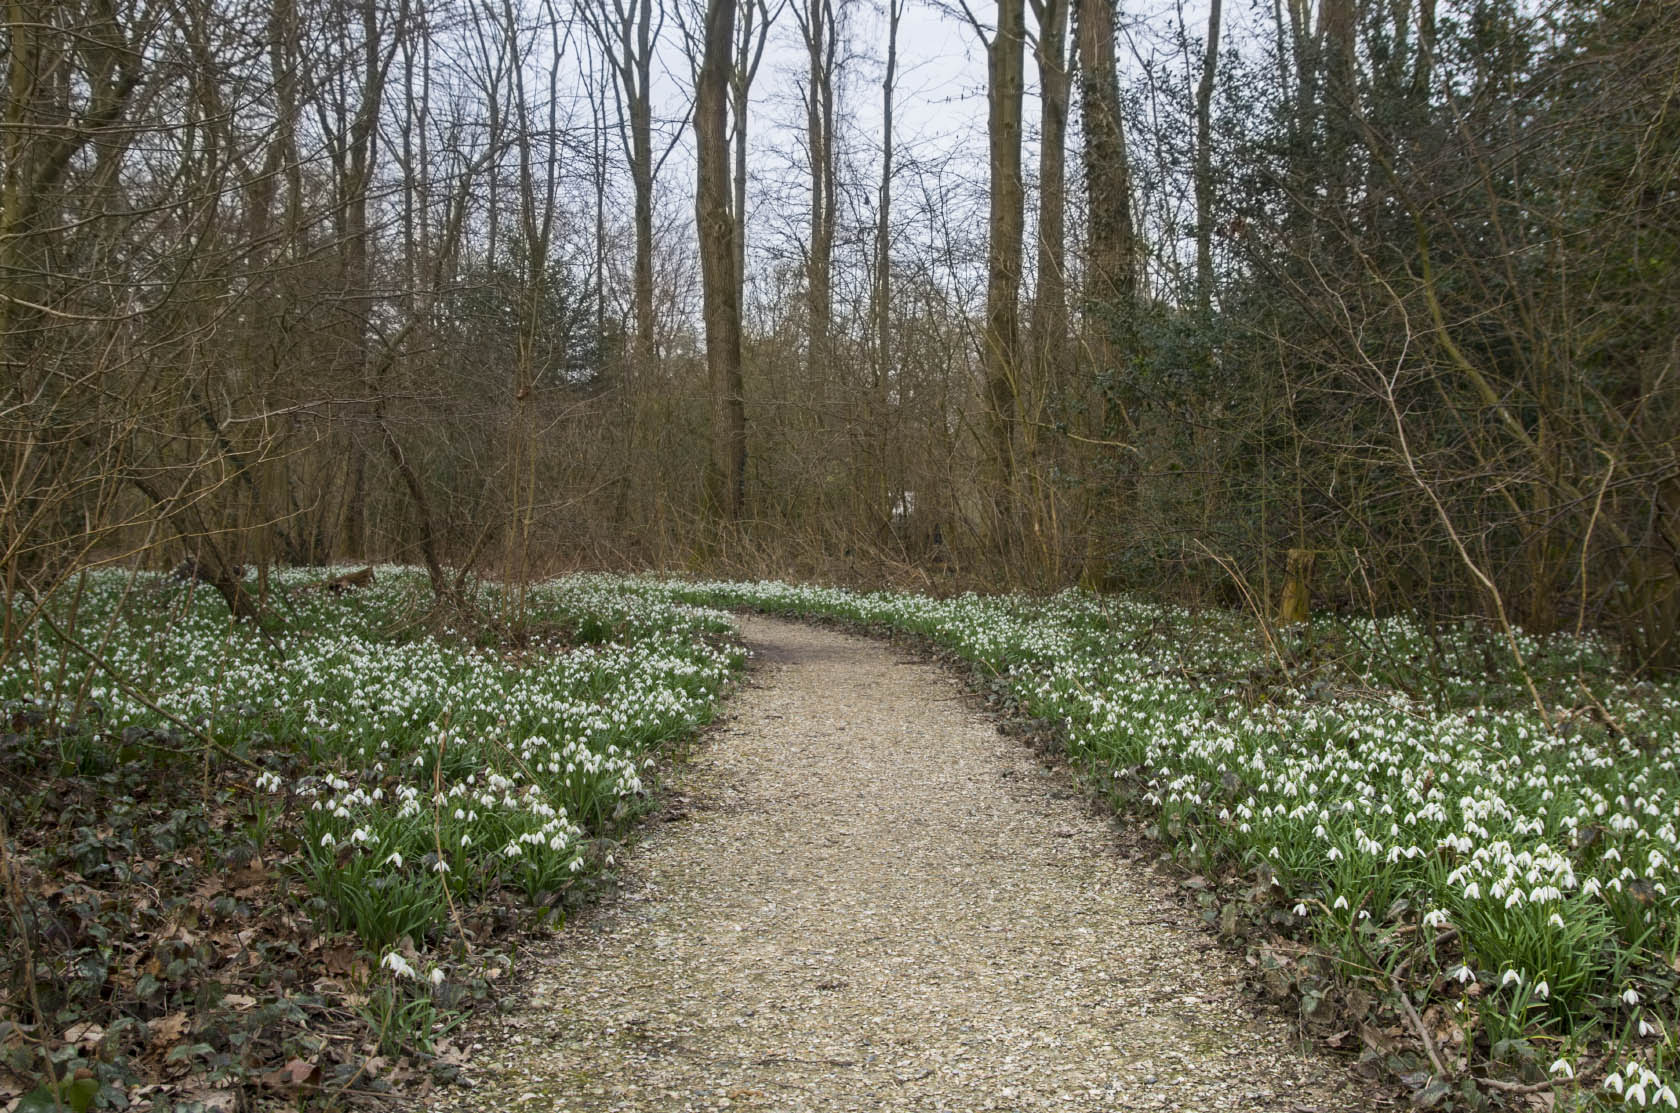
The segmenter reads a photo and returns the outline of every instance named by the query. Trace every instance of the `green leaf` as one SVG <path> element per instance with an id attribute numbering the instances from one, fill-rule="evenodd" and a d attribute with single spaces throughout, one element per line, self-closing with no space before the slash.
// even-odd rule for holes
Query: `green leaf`
<path id="1" fill-rule="evenodd" d="M 49 1086 L 43 1085 L 23 1097 L 16 1108 L 16 1113 L 61 1113 L 64 1109 L 74 1113 L 87 1113 L 99 1091 L 99 1083 L 91 1078 L 84 1078 L 61 1084 L 57 1096 Z"/>

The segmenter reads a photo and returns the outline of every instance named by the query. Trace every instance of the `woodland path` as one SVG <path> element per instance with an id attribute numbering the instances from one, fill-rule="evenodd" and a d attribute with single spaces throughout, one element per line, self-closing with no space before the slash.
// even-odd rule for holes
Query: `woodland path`
<path id="1" fill-rule="evenodd" d="M 757 665 L 676 778 L 664 817 L 628 856 L 622 891 L 519 960 L 528 977 L 517 1012 L 469 1033 L 472 1088 L 442 1097 L 440 1108 L 548 1111 L 809 1110 L 1274 1110 L 1296 1113 L 1370 1109 L 1380 1102 L 1343 1064 L 1301 1048 L 1293 1026 L 1252 1006 L 1239 992 L 1237 960 L 1215 944 L 1148 866 L 1124 859 L 1113 826 L 1076 793 L 1069 774 L 998 731 L 945 672 L 877 642 L 811 626 L 747 617 L 742 628 Z"/>

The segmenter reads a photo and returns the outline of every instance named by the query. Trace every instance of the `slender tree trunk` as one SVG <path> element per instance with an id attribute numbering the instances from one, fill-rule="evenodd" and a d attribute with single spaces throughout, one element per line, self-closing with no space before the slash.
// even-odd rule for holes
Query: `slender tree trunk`
<path id="1" fill-rule="evenodd" d="M 1015 474 L 1015 436 L 1020 385 L 1019 315 L 1024 207 L 1021 163 L 1024 72 L 1024 0 L 998 0 L 998 24 L 988 48 L 988 122 L 990 185 L 987 306 L 984 334 L 985 393 L 991 436 L 992 495 L 996 501 L 1000 548 L 1008 549 Z"/>
<path id="2" fill-rule="evenodd" d="M 712 402 L 711 445 L 708 490 L 715 509 L 726 521 L 739 521 L 745 505 L 746 439 L 741 354 L 741 322 L 735 275 L 734 221 L 732 217 L 728 133 L 729 72 L 732 60 L 736 0 L 709 0 L 705 19 L 702 62 L 698 75 L 694 119 L 697 161 L 696 215 L 699 234 L 708 373 Z"/>
<path id="3" fill-rule="evenodd" d="M 656 345 L 653 261 L 654 240 L 652 211 L 654 178 L 651 113 L 651 74 L 653 51 L 651 19 L 654 0 L 632 0 L 635 9 L 635 49 L 630 48 L 630 29 L 627 23 L 624 29 L 625 52 L 621 72 L 627 96 L 631 136 L 631 170 L 634 198 L 635 249 L 633 288 L 636 324 L 635 348 L 638 366 L 645 368 L 653 361 Z"/>
<path id="4" fill-rule="evenodd" d="M 837 38 L 832 0 L 804 0 L 799 21 L 807 53 L 808 81 L 806 90 L 807 140 L 811 174 L 810 245 L 807 272 L 807 305 L 809 329 L 808 363 L 812 386 L 829 381 L 832 372 L 828 351 L 831 328 L 831 293 L 834 228 L 835 169 L 833 139 L 834 102 L 833 81 Z"/>
<path id="5" fill-rule="evenodd" d="M 656 30 L 653 11 L 659 0 L 582 0 L 576 8 L 613 72 L 613 91 L 617 104 L 617 131 L 628 165 L 632 187 L 634 253 L 631 296 L 635 330 L 632 341 L 633 365 L 644 369 L 654 360 L 657 338 L 654 298 L 653 249 L 653 191 L 657 168 L 653 152 L 651 86 Z"/>
<path id="6" fill-rule="evenodd" d="M 1066 372 L 1068 333 L 1065 243 L 1065 148 L 1070 86 L 1066 46 L 1068 0 L 1033 0 L 1039 30 L 1036 57 L 1040 85 L 1039 216 L 1038 220 L 1037 281 L 1033 297 L 1030 330 L 1037 362 L 1035 378 L 1040 389 L 1045 391 Z"/>
<path id="7" fill-rule="evenodd" d="M 890 313 L 891 279 L 890 252 L 892 185 L 894 162 L 893 116 L 896 79 L 898 30 L 905 0 L 889 0 L 887 49 L 882 87 L 882 166 L 879 186 L 874 248 L 876 277 L 873 319 L 876 335 L 877 387 L 884 395 L 892 364 L 890 337 Z"/>
<path id="8" fill-rule="evenodd" d="M 882 83 L 882 160 L 877 205 L 874 251 L 875 281 L 871 316 L 875 331 L 875 463 L 879 480 L 876 486 L 874 512 L 885 516 L 882 529 L 890 521 L 892 484 L 888 464 L 891 423 L 889 417 L 892 381 L 894 377 L 891 338 L 891 216 L 894 163 L 894 131 L 893 118 L 896 81 L 898 29 L 906 0 L 888 0 L 888 19 L 885 67 Z"/>
<path id="9" fill-rule="evenodd" d="M 1198 312 L 1204 324 L 1210 321 L 1213 285 L 1212 240 L 1214 193 L 1211 141 L 1211 110 L 1217 72 L 1222 0 L 1210 0 L 1208 28 L 1196 105 L 1196 145 L 1195 190 L 1197 209 L 1196 242 L 1196 302 Z"/>

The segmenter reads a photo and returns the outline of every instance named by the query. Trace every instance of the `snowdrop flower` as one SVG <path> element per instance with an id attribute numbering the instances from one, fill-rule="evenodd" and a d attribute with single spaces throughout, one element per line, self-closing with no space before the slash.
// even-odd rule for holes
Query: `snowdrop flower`
<path id="1" fill-rule="evenodd" d="M 416 978 L 417 974 L 412 965 L 400 954 L 394 951 L 387 954 L 382 961 L 381 965 L 385 968 L 400 976 L 410 978 Z"/>
<path id="2" fill-rule="evenodd" d="M 394 864 L 397 868 L 401 869 L 404 863 L 402 855 L 398 852 L 393 852 L 386 860 L 385 864 L 390 865 Z"/>
<path id="3" fill-rule="evenodd" d="M 1520 985 L 1521 981 L 1521 976 L 1513 969 L 1506 969 L 1501 978 L 1501 988 L 1508 986 L 1514 983 Z"/>
<path id="4" fill-rule="evenodd" d="M 1553 912 L 1548 919 L 1548 926 L 1559 929 L 1565 928 L 1565 923 L 1560 914 Z"/>
<path id="5" fill-rule="evenodd" d="M 1474 978 L 1474 974 L 1467 965 L 1462 964 L 1450 975 L 1463 984 L 1469 984 Z"/>
<path id="6" fill-rule="evenodd" d="M 1439 928 L 1447 923 L 1447 915 L 1442 909 L 1433 909 L 1424 915 L 1423 920 L 1424 925 L 1431 928 Z"/>
<path id="7" fill-rule="evenodd" d="M 1546 980 L 1542 980 L 1534 986 L 1533 992 L 1535 996 L 1543 1000 L 1549 999 L 1549 984 Z"/>
<path id="8" fill-rule="evenodd" d="M 1657 1091 L 1652 1100 L 1653 1104 L 1666 1104 L 1672 1108 L 1680 1108 L 1680 1098 L 1672 1086 L 1665 1084 Z"/>
<path id="9" fill-rule="evenodd" d="M 1630 1006 L 1637 1005 L 1640 1000 L 1639 994 L 1630 986 L 1621 994 L 1621 999 Z"/>
<path id="10" fill-rule="evenodd" d="M 1549 1073 L 1553 1075 L 1569 1079 L 1573 1078 L 1575 1073 L 1571 1064 L 1567 1061 L 1561 1058 L 1552 1063 L 1549 1069 Z"/>
<path id="11" fill-rule="evenodd" d="M 1659 1033 L 1660 1029 L 1650 1023 L 1648 1019 L 1642 1014 L 1638 1022 L 1638 1032 L 1641 1037 L 1648 1037 Z"/>
<path id="12" fill-rule="evenodd" d="M 321 839 L 321 846 L 325 848 L 331 848 L 336 844 L 336 840 L 331 832 L 326 832 Z"/>
<path id="13" fill-rule="evenodd" d="M 1309 913 L 1305 903 L 1298 902 L 1294 907 L 1293 914 L 1299 917 L 1304 917 Z"/>
<path id="14" fill-rule="evenodd" d="M 1333 909 L 1338 910 L 1345 910 L 1350 906 L 1345 895 L 1339 895 L 1336 899 L 1333 905 Z"/>
<path id="15" fill-rule="evenodd" d="M 435 987 L 442 984 L 445 979 L 444 971 L 440 968 L 435 967 L 430 971 L 429 978 L 431 985 Z"/>
<path id="16" fill-rule="evenodd" d="M 1480 898 L 1480 888 L 1478 882 L 1472 881 L 1467 885 L 1463 891 L 1463 895 L 1466 900 L 1475 900 Z"/>
<path id="17" fill-rule="evenodd" d="M 1613 1072 L 1606 1077 L 1603 1083 L 1603 1088 L 1615 1093 L 1622 1093 L 1624 1089 L 1623 1079 L 1618 1072 Z"/>

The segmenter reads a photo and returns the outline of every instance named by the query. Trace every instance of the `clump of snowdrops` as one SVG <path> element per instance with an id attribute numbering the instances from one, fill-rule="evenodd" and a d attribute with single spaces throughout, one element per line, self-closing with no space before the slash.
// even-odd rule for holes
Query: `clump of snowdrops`
<path id="1" fill-rule="evenodd" d="M 1052 722 L 1071 754 L 1193 868 L 1251 878 L 1284 927 L 1336 959 L 1343 974 L 1433 1013 L 1458 1042 L 1436 1052 L 1447 1074 L 1554 1078 L 1557 1092 L 1583 1104 L 1676 1106 L 1680 1069 L 1680 688 L 1633 681 L 1616 670 L 1613 651 L 1595 638 L 1517 636 L 1531 673 L 1552 701 L 1543 719 L 1500 639 L 1472 624 L 1432 632 L 1405 618 L 1327 620 L 1268 640 L 1243 618 L 1073 592 L 1046 597 L 964 595 L 949 600 L 788 584 L 647 582 L 648 593 L 698 603 L 831 618 L 918 635 L 964 659 L 1026 714 Z"/>

